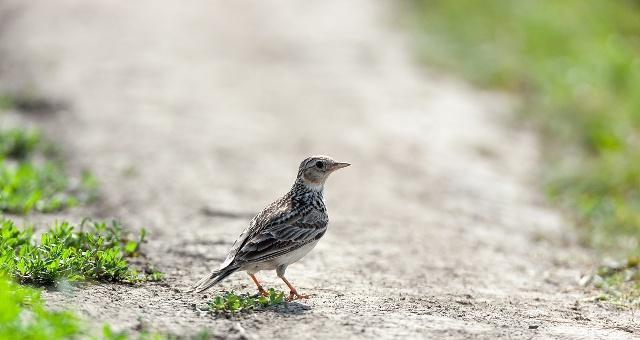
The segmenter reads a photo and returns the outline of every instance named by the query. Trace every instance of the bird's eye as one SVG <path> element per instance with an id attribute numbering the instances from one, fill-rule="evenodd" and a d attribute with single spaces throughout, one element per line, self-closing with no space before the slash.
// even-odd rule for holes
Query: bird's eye
<path id="1" fill-rule="evenodd" d="M 321 161 L 317 161 L 315 164 L 316 167 L 320 169 L 323 169 L 324 167 L 324 163 Z"/>

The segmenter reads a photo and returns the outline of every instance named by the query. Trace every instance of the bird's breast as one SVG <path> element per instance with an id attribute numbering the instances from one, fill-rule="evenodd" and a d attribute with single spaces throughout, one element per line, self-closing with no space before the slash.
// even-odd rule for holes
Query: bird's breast
<path id="1" fill-rule="evenodd" d="M 306 255 L 315 247 L 319 240 L 314 241 L 309 243 L 303 246 L 285 254 L 284 254 L 276 259 L 275 258 L 276 266 L 283 265 L 288 265 L 296 262 L 301 259 Z"/>

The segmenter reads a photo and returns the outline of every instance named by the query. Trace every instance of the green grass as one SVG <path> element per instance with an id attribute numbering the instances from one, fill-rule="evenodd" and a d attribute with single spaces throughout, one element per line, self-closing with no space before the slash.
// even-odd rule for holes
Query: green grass
<path id="1" fill-rule="evenodd" d="M 18 229 L 11 220 L 5 219 L 0 221 L 0 270 L 21 283 L 44 285 L 52 285 L 62 280 L 72 282 L 86 281 L 121 282 L 157 281 L 162 279 L 162 274 L 156 271 L 147 275 L 141 274 L 130 268 L 126 258 L 138 255 L 145 235 L 143 230 L 139 236 L 133 237 L 128 233 L 124 233 L 119 223 L 115 222 L 111 224 L 85 221 L 77 227 L 65 222 L 57 223 L 50 229 L 40 235 L 37 243 L 31 229 Z"/>
<path id="2" fill-rule="evenodd" d="M 0 275 L 0 339 L 57 339 L 66 338 L 79 335 L 81 330 L 79 321 L 72 313 L 66 312 L 52 312 L 45 309 L 38 290 L 32 288 L 20 286 L 9 279 Z"/>
<path id="3" fill-rule="evenodd" d="M 55 212 L 75 205 L 80 201 L 89 201 L 95 198 L 97 185 L 95 178 L 88 174 L 83 174 L 80 184 L 76 189 L 72 187 L 54 148 L 50 144 L 43 140 L 37 131 L 20 128 L 0 130 L 0 211 L 9 213 L 24 214 L 34 210 L 42 212 Z"/>
<path id="4" fill-rule="evenodd" d="M 209 310 L 215 313 L 232 313 L 247 312 L 261 309 L 281 304 L 285 301 L 285 297 L 284 292 L 275 290 L 272 288 L 268 290 L 269 296 L 267 297 L 257 295 L 242 294 L 238 295 L 233 292 L 226 292 L 217 296 L 208 303 Z"/>
<path id="5" fill-rule="evenodd" d="M 41 144 L 41 137 L 39 133 L 33 130 L 27 130 L 19 128 L 13 128 L 11 129 L 6 129 L 0 132 L 0 155 L 3 155 L 3 158 L 7 158 L 23 160 L 32 155 Z"/>
<path id="6" fill-rule="evenodd" d="M 105 324 L 100 332 L 96 332 L 88 327 L 79 317 L 69 311 L 50 311 L 46 309 L 39 290 L 34 288 L 21 286 L 10 279 L 0 274 L 0 339 L 19 339 L 42 340 L 77 339 L 127 340 L 125 339 L 135 339 L 125 332 L 114 332 L 109 325 Z M 179 339 L 172 335 L 143 331 L 136 339 L 144 340 Z M 207 339 L 209 334 L 202 332 L 192 338 L 196 339 Z"/>
<path id="7" fill-rule="evenodd" d="M 556 202 L 574 212 L 588 243 L 614 256 L 640 256 L 640 74 L 640 2 L 628 0 L 549 0 L 527 1 L 491 0 L 409 0 L 405 3 L 420 57 L 427 63 L 459 72 L 481 85 L 509 90 L 523 98 L 523 114 L 538 123 L 545 136 L 548 170 L 545 175 L 547 190 Z"/>
<path id="8" fill-rule="evenodd" d="M 34 210 L 41 212 L 53 212 L 94 200 L 97 193 L 97 180 L 88 173 L 82 174 L 78 185 L 71 185 L 72 180 L 66 175 L 60 154 L 54 145 L 43 139 L 38 131 L 21 128 L 0 129 L 0 339 L 57 339 L 78 338 L 101 339 L 128 339 L 129 335 L 124 332 L 114 332 L 109 325 L 104 325 L 101 335 L 88 328 L 87 324 L 72 313 L 49 311 L 45 309 L 38 289 L 19 285 L 19 283 L 35 286 L 48 286 L 60 283 L 73 283 L 89 281 L 133 283 L 147 281 L 161 281 L 165 275 L 149 266 L 142 274 L 131 268 L 126 259 L 140 255 L 140 248 L 145 236 L 144 228 L 137 236 L 123 230 L 120 224 L 116 222 L 109 224 L 86 220 L 76 226 L 66 222 L 55 223 L 50 229 L 35 234 L 32 228 L 21 229 L 16 227 L 12 220 L 2 216 L 2 212 L 24 214 Z M 36 110 L 44 107 L 34 101 L 17 101 L 13 98 L 0 95 L 0 111 L 11 108 L 18 110 L 25 108 Z M 172 336 L 143 331 L 137 338 L 142 339 L 168 339 Z"/>
<path id="9" fill-rule="evenodd" d="M 634 306 L 640 306 L 640 258 L 634 257 L 629 257 L 625 263 L 605 265 L 601 266 L 593 275 L 590 283 L 599 288 L 607 294 L 600 295 L 598 299 L 611 301 L 615 303 L 636 305 Z"/>
<path id="10" fill-rule="evenodd" d="M 16 106 L 15 105 L 13 100 L 10 96 L 2 94 L 0 94 L 0 111 L 3 110 L 7 110 L 11 109 Z"/>
<path id="11" fill-rule="evenodd" d="M 0 221 L 0 339 L 61 339 L 70 337 L 112 339 L 129 339 L 128 333 L 112 331 L 109 325 L 105 325 L 100 336 L 91 335 L 91 330 L 72 313 L 66 312 L 52 312 L 45 310 L 37 289 L 21 286 L 16 283 L 48 286 L 63 282 L 81 282 L 90 281 L 134 283 L 148 281 L 159 281 L 163 279 L 163 274 L 152 269 L 148 274 L 140 273 L 129 266 L 126 258 L 139 256 L 145 235 L 144 228 L 137 237 L 125 231 L 117 221 L 110 224 L 86 221 L 76 227 L 66 222 L 59 222 L 36 238 L 32 229 L 18 229 L 11 220 L 4 219 Z M 164 339 L 170 336 L 143 331 L 139 339 Z"/>

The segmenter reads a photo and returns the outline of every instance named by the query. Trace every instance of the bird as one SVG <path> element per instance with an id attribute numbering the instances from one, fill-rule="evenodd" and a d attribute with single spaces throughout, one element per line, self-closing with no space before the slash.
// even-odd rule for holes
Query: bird
<path id="1" fill-rule="evenodd" d="M 197 282 L 190 290 L 197 293 L 207 290 L 237 271 L 245 271 L 256 285 L 259 293 L 263 296 L 269 295 L 255 276 L 257 272 L 265 270 L 275 270 L 277 275 L 290 288 L 289 301 L 306 298 L 310 296 L 298 292 L 285 276 L 285 271 L 289 265 L 301 259 L 310 252 L 324 235 L 327 230 L 329 220 L 323 194 L 325 183 L 330 174 L 337 170 L 351 165 L 349 163 L 336 161 L 329 156 L 315 155 L 305 159 L 300 163 L 294 184 L 285 195 L 271 203 L 256 215 L 238 237 L 227 254 L 225 261 L 215 270 Z"/>

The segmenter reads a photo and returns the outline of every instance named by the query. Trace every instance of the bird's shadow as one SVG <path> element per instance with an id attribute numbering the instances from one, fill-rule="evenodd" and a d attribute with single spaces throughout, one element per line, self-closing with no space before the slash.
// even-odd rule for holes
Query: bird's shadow
<path id="1" fill-rule="evenodd" d="M 312 309 L 307 305 L 294 301 L 291 302 L 286 302 L 282 304 L 268 307 L 261 310 L 266 312 L 268 311 L 284 315 L 301 315 Z"/>

